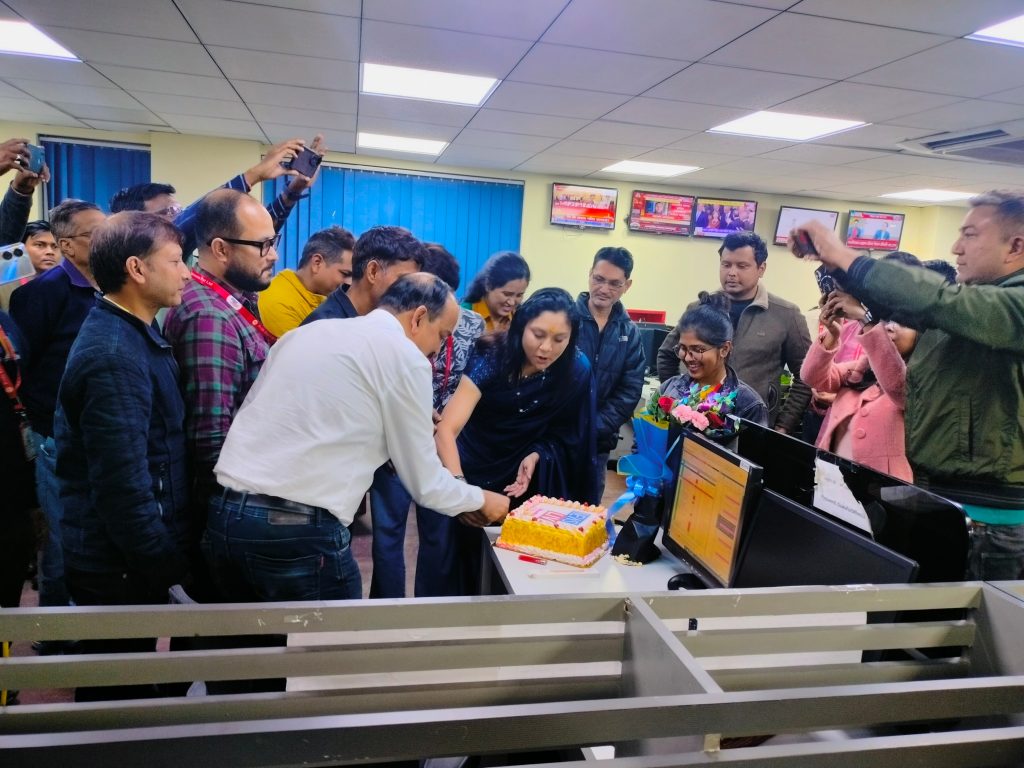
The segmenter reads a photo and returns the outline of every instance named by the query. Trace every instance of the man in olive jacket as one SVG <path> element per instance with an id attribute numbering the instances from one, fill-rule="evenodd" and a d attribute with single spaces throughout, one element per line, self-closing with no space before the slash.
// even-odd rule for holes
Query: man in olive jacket
<path id="1" fill-rule="evenodd" d="M 719 251 L 721 288 L 731 301 L 731 315 L 734 329 L 733 350 L 729 361 L 740 379 L 759 394 L 769 408 L 769 424 L 782 433 L 799 434 L 800 423 L 811 397 L 810 389 L 797 378 L 803 359 L 811 343 L 806 321 L 799 307 L 768 292 L 761 280 L 766 270 L 767 247 L 763 239 L 751 231 L 727 234 Z M 676 351 L 679 342 L 680 330 L 678 326 L 667 335 L 657 354 L 657 373 L 662 382 L 680 373 L 680 361 Z M 785 401 L 780 407 L 781 392 L 780 379 L 785 366 L 793 375 L 793 382 Z"/>
<path id="2" fill-rule="evenodd" d="M 1024 195 L 1013 192 L 991 192 L 973 198 L 952 251 L 956 257 L 959 285 L 948 285 L 941 275 L 887 261 L 875 261 L 846 248 L 827 227 L 811 223 L 800 226 L 811 236 L 825 266 L 840 271 L 839 280 L 859 299 L 898 313 L 901 319 L 923 330 L 907 367 L 906 438 L 907 453 L 917 484 L 962 503 L 972 523 L 968 577 L 988 580 L 1020 578 L 1024 567 L 1024 333 Z"/>
<path id="3" fill-rule="evenodd" d="M 632 283 L 633 258 L 627 249 L 618 247 L 603 247 L 596 253 L 589 277 L 590 291 L 579 294 L 576 305 L 581 319 L 577 346 L 590 360 L 594 372 L 597 394 L 597 438 L 599 490 L 603 493 L 607 460 L 618 439 L 618 430 L 630 417 L 639 403 L 642 394 L 646 361 L 639 330 L 628 316 L 620 300 Z"/>

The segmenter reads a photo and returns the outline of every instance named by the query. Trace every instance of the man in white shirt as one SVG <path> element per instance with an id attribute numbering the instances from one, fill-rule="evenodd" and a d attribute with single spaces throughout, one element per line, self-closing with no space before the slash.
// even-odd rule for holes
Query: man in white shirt
<path id="1" fill-rule="evenodd" d="M 508 512 L 509 498 L 467 484 L 444 469 L 436 454 L 433 441 L 431 365 L 429 361 L 456 325 L 460 310 L 448 286 L 436 276 L 419 273 L 400 278 L 383 296 L 379 308 L 362 317 L 313 323 L 286 334 L 274 347 L 228 433 L 215 472 L 222 491 L 210 499 L 205 549 L 221 598 L 233 602 L 361 598 L 361 576 L 350 549 L 349 524 L 378 467 L 391 459 L 401 480 L 416 502 L 478 527 L 499 520 Z"/>

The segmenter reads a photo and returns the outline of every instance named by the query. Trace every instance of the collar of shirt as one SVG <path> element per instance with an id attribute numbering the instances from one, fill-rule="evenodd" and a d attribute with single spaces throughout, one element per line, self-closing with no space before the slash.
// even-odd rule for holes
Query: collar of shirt
<path id="1" fill-rule="evenodd" d="M 77 268 L 66 256 L 59 264 L 60 268 L 66 273 L 72 285 L 92 290 L 93 287 L 86 277 Z"/>

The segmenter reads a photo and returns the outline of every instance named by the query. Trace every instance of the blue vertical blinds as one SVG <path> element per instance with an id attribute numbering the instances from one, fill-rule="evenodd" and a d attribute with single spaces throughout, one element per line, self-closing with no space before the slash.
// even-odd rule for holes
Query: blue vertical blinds
<path id="1" fill-rule="evenodd" d="M 120 189 L 136 184 L 149 182 L 151 173 L 150 152 L 148 148 L 130 148 L 119 145 L 82 144 L 62 141 L 50 141 L 43 139 L 41 143 L 45 151 L 46 162 L 51 172 L 51 181 L 46 187 L 47 211 L 67 198 L 77 198 L 95 203 L 108 213 L 110 199 Z"/>
<path id="2" fill-rule="evenodd" d="M 415 174 L 322 166 L 318 180 L 307 197 L 300 201 L 284 228 L 277 269 L 295 268 L 303 246 L 312 233 L 335 224 L 349 229 L 356 237 L 375 225 L 395 225 L 405 227 L 422 240 L 441 243 L 458 259 L 462 270 L 461 293 L 489 255 L 500 250 L 519 251 L 524 187 L 519 183 L 430 176 Z M 269 203 L 283 190 L 288 177 L 264 184 L 265 201 Z"/>

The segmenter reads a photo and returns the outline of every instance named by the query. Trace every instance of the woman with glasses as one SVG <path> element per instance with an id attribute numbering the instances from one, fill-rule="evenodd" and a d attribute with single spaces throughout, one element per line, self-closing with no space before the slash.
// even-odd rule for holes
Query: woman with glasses
<path id="1" fill-rule="evenodd" d="M 709 424 L 700 430 L 716 442 L 725 443 L 735 437 L 736 429 L 727 416 L 736 416 L 767 426 L 769 410 L 757 392 L 739 379 L 727 360 L 732 351 L 733 327 L 729 314 L 729 298 L 723 294 L 700 292 L 698 305 L 686 312 L 680 320 L 680 333 L 677 353 L 687 372 L 670 378 L 661 386 L 661 395 L 670 397 L 694 411 L 704 414 Z"/>
<path id="2" fill-rule="evenodd" d="M 523 256 L 511 251 L 505 251 L 492 255 L 473 279 L 462 302 L 462 307 L 476 312 L 484 319 L 486 332 L 508 330 L 514 313 L 522 302 L 531 277 L 529 266 Z"/>

